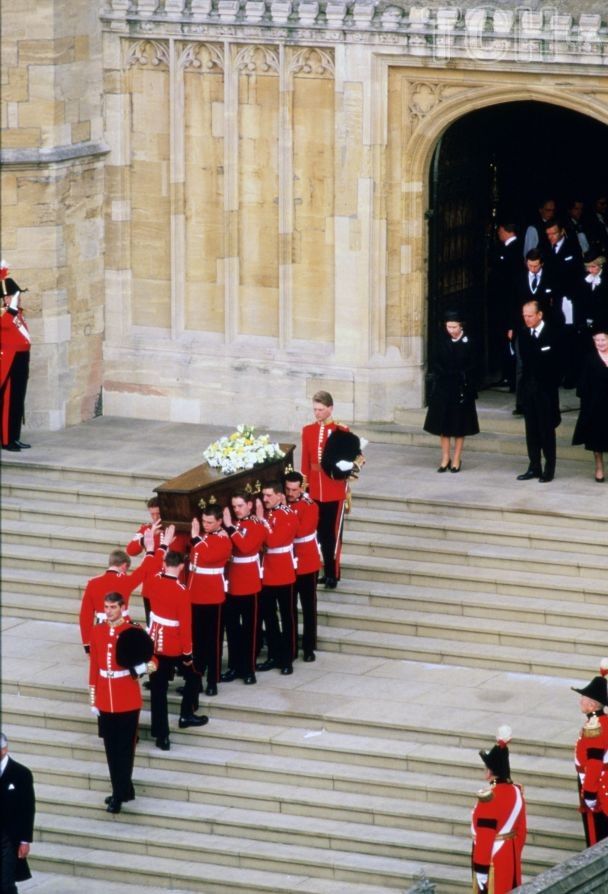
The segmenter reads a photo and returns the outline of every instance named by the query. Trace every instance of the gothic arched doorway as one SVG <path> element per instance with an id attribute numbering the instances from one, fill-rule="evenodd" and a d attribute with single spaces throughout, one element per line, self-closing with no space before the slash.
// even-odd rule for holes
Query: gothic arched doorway
<path id="1" fill-rule="evenodd" d="M 483 375 L 486 382 L 494 380 L 498 370 L 489 332 L 488 296 L 486 286 L 496 218 L 505 215 L 523 227 L 543 199 L 548 196 L 556 198 L 559 207 L 565 209 L 569 199 L 579 197 L 587 202 L 608 188 L 608 126 L 576 112 L 543 102 L 521 101 L 499 104 L 467 114 L 449 126 L 437 143 L 431 164 L 429 205 L 428 358 L 432 364 L 434 346 L 444 310 L 455 306 L 462 311 L 483 347 Z"/>

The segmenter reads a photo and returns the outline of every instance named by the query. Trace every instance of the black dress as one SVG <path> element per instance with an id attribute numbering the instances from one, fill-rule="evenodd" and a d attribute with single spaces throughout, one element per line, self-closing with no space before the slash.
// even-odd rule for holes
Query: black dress
<path id="1" fill-rule="evenodd" d="M 469 339 L 466 335 L 454 342 L 448 334 L 439 344 L 433 372 L 429 404 L 423 429 L 431 434 L 453 437 L 463 437 L 480 433 L 475 403 L 477 395 L 476 384 L 477 356 Z"/>
<path id="2" fill-rule="evenodd" d="M 608 367 L 601 358 L 597 350 L 593 348 L 586 358 L 577 392 L 581 400 L 580 409 L 572 440 L 573 445 L 584 444 L 586 450 L 602 453 L 608 452 Z"/>

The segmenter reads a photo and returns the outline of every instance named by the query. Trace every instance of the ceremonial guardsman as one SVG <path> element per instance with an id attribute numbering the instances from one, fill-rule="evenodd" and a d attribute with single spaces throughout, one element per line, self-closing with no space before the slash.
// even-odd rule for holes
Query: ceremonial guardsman
<path id="1" fill-rule="evenodd" d="M 191 530 L 192 545 L 188 586 L 192 607 L 192 622 L 194 669 L 201 678 L 207 671 L 207 686 L 205 691 L 208 696 L 217 696 L 217 685 L 220 675 L 222 648 L 222 611 L 225 600 L 226 582 L 224 572 L 232 551 L 231 540 L 222 527 L 222 511 L 216 504 L 204 508 L 202 516 L 203 537 L 200 533 L 201 525 L 197 518 L 193 518 Z"/>
<path id="2" fill-rule="evenodd" d="M 143 629 L 132 624 L 122 616 L 124 600 L 120 593 L 108 593 L 105 598 L 106 623 L 96 625 L 92 632 L 90 650 L 89 692 L 91 709 L 98 718 L 98 732 L 104 743 L 112 787 L 112 793 L 106 800 L 108 813 L 119 813 L 123 803 L 133 800 L 135 796 L 132 778 L 136 741 L 142 698 L 138 675 L 149 669 L 146 662 L 152 657 L 153 647 L 149 638 Z M 149 651 L 133 657 L 133 664 L 143 661 L 140 667 L 131 666 L 131 656 L 125 657 L 120 654 L 119 640 L 126 636 L 125 645 L 133 630 L 137 633 L 138 649 L 141 638 L 149 644 Z M 131 653 L 130 644 L 125 651 Z"/>
<path id="3" fill-rule="evenodd" d="M 488 788 L 480 791 L 472 816 L 472 831 L 473 839 L 472 860 L 473 894 L 505 894 L 521 884 L 521 857 L 526 838 L 526 809 L 522 788 L 511 781 L 510 774 L 508 743 L 511 738 L 511 729 L 507 726 L 501 726 L 498 731 L 496 744 L 489 750 L 481 750 L 479 753 L 486 767 L 486 778 L 490 784 Z"/>
<path id="4" fill-rule="evenodd" d="M 223 523 L 232 543 L 232 554 L 228 569 L 228 589 L 224 610 L 228 649 L 228 668 L 221 676 L 222 682 L 230 682 L 241 677 L 245 685 L 255 684 L 256 636 L 261 586 L 260 552 L 265 542 L 266 526 L 253 512 L 252 496 L 242 491 L 231 498 L 232 515 L 228 507 L 224 508 Z"/>
<path id="5" fill-rule="evenodd" d="M 180 669 L 184 678 L 184 690 L 180 709 L 179 728 L 200 727 L 209 722 L 206 715 L 197 716 L 195 712 L 198 706 L 199 680 L 193 671 L 192 638 L 192 613 L 189 593 L 179 579 L 185 561 L 182 554 L 161 546 L 166 552 L 162 571 L 149 579 L 150 614 L 149 633 L 154 645 L 154 670 L 150 675 L 151 733 L 157 747 L 167 752 L 170 748 L 167 695 L 169 682 L 173 679 L 176 668 Z M 170 525 L 165 532 L 164 538 L 167 545 L 172 545 L 174 530 Z"/>
<path id="6" fill-rule="evenodd" d="M 586 718 L 575 747 L 575 762 L 578 780 L 580 810 L 583 822 L 587 847 L 608 837 L 608 715 L 604 712 L 608 702 L 608 658 L 603 658 L 600 667 L 600 675 L 593 678 L 587 686 L 581 689 L 572 688 L 581 695 L 580 707 Z"/>
<path id="7" fill-rule="evenodd" d="M 128 617 L 129 597 L 149 573 L 153 574 L 160 570 L 164 553 L 154 548 L 156 530 L 154 528 L 146 532 L 145 540 L 146 555 L 140 566 L 133 573 L 128 573 L 131 559 L 123 550 L 117 549 L 110 553 L 107 570 L 102 574 L 90 579 L 87 584 L 82 598 L 79 619 L 82 643 L 86 654 L 89 650 L 92 631 L 96 623 L 105 623 L 106 617 L 104 604 L 105 596 L 110 592 L 120 593 L 123 598 L 123 614 Z"/>
<path id="8" fill-rule="evenodd" d="M 265 549 L 263 561 L 263 585 L 261 595 L 261 611 L 267 638 L 268 648 L 267 660 L 256 665 L 257 670 L 266 671 L 279 667 L 283 675 L 293 674 L 293 659 L 296 649 L 297 632 L 294 615 L 294 603 L 295 563 L 293 542 L 297 531 L 298 517 L 286 504 L 282 483 L 275 481 L 266 483 L 262 490 L 263 507 L 258 501 L 255 514 L 266 523 Z M 280 627 L 277 615 L 277 605 L 280 615 Z"/>
<path id="9" fill-rule="evenodd" d="M 145 550 L 144 537 L 147 530 L 154 529 L 154 547 L 155 551 L 160 545 L 162 532 L 162 527 L 158 497 L 152 497 L 145 503 L 150 517 L 150 521 L 142 524 L 127 545 L 126 552 L 131 557 L 135 557 Z M 147 572 L 142 582 L 142 595 L 147 624 L 149 624 L 149 614 L 150 610 L 149 597 L 147 592 L 148 586 L 148 579 L 152 577 L 157 573 L 157 569 L 146 569 Z M 172 546 L 174 550 L 183 554 L 187 557 L 189 546 L 189 535 L 177 532 L 174 536 Z M 180 579 L 182 583 L 186 584 L 186 577 L 183 570 Z"/>
<path id="10" fill-rule="evenodd" d="M 317 640 L 317 578 L 321 563 L 317 532 L 319 513 L 318 506 L 305 492 L 303 486 L 303 476 L 295 471 L 285 474 L 285 490 L 288 506 L 298 515 L 298 525 L 294 542 L 294 547 L 297 566 L 296 570 L 295 597 L 294 601 L 296 632 L 298 625 L 297 602 L 298 595 L 301 603 L 303 620 L 302 635 L 302 649 L 305 663 L 315 661 L 315 652 Z"/>
<path id="11" fill-rule="evenodd" d="M 344 510 L 347 491 L 347 480 L 333 480 L 321 468 L 321 458 L 327 440 L 337 428 L 348 429 L 333 420 L 333 398 L 327 391 L 318 391 L 313 397 L 313 411 L 316 421 L 302 428 L 301 461 L 301 470 L 308 484 L 310 497 L 318 504 L 319 510 L 318 537 L 322 553 L 325 575 L 318 580 L 329 589 L 334 589 L 340 577 L 340 559 Z"/>
<path id="12" fill-rule="evenodd" d="M 18 452 L 31 446 L 21 440 L 21 431 L 24 415 L 24 407 L 29 371 L 31 339 L 20 303 L 21 289 L 13 279 L 8 276 L 8 268 L 5 261 L 0 261 L 0 289 L 1 293 L 0 320 L 0 422 L 2 449 L 13 452 Z"/>

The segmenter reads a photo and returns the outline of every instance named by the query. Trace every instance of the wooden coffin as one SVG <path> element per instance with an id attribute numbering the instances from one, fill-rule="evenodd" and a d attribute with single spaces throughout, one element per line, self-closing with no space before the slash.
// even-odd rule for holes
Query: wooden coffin
<path id="1" fill-rule="evenodd" d="M 258 494 L 267 482 L 281 479 L 287 466 L 293 467 L 294 444 L 279 444 L 286 455 L 249 470 L 226 475 L 205 462 L 158 486 L 154 490 L 158 494 L 161 518 L 164 524 L 175 524 L 178 531 L 190 530 L 191 521 L 194 516 L 200 517 L 201 511 L 206 505 L 217 504 L 222 508 L 228 505 L 233 494 L 238 491 L 245 491 L 253 495 Z"/>

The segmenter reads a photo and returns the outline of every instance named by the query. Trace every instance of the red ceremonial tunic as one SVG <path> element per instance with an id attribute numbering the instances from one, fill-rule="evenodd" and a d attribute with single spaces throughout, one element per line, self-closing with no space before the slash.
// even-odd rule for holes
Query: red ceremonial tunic
<path id="1" fill-rule="evenodd" d="M 92 630 L 95 624 L 105 622 L 104 600 L 107 594 L 114 592 L 119 593 L 125 601 L 123 609 L 123 616 L 127 614 L 130 595 L 142 582 L 147 574 L 155 574 L 161 566 L 165 550 L 159 549 L 154 554 L 148 553 L 139 567 L 131 573 L 125 573 L 110 569 L 88 581 L 82 599 L 79 618 L 82 642 L 85 646 L 90 644 Z"/>
<path id="2" fill-rule="evenodd" d="M 192 654 L 192 617 L 190 595 L 186 589 L 175 576 L 162 572 L 148 578 L 148 597 L 150 601 L 150 624 L 148 632 L 154 643 L 155 654 L 174 657 Z"/>
<path id="3" fill-rule="evenodd" d="M 16 313 L 5 310 L 0 317 L 0 386 L 4 384 L 9 372 L 16 353 L 31 351 L 31 341 L 28 328 L 20 308 Z"/>
<path id="4" fill-rule="evenodd" d="M 243 596 L 258 593 L 261 588 L 261 568 L 259 555 L 266 538 L 266 525 L 255 516 L 251 515 L 238 521 L 229 534 L 232 544 L 232 556 L 228 568 L 228 592 L 234 596 Z"/>
<path id="5" fill-rule="evenodd" d="M 489 875 L 487 889 L 490 894 L 505 894 L 521 884 L 521 856 L 526 838 L 526 809 L 521 787 L 510 782 L 498 782 L 480 796 L 472 814 L 473 848 L 472 852 L 473 890 L 478 891 L 475 872 L 485 873 Z"/>
<path id="6" fill-rule="evenodd" d="M 133 557 L 138 555 L 145 550 L 144 541 L 144 534 L 152 527 L 151 523 L 144 523 L 139 528 L 137 532 L 129 542 L 126 547 L 126 551 L 128 555 Z M 182 533 L 176 533 L 174 538 L 169 548 L 173 551 L 179 552 L 186 556 L 189 549 L 190 538 L 188 534 Z M 152 577 L 158 571 L 154 570 L 148 571 L 142 583 L 142 595 L 149 599 L 147 588 L 148 579 Z M 160 547 L 162 531 L 157 531 L 154 536 L 154 551 Z M 185 574 L 183 571 L 179 581 L 185 582 Z"/>
<path id="7" fill-rule="evenodd" d="M 319 510 L 317 504 L 308 495 L 304 494 L 296 501 L 289 504 L 290 508 L 298 515 L 298 525 L 294 545 L 295 555 L 297 563 L 297 574 L 301 575 L 315 572 L 319 570 L 321 565 L 321 556 L 316 534 L 319 520 Z"/>
<path id="8" fill-rule="evenodd" d="M 575 749 L 575 763 L 578 776 L 581 801 L 581 808 L 590 812 L 602 812 L 608 815 L 608 715 L 603 713 L 598 716 L 594 716 L 582 727 Z M 595 806 L 591 807 L 586 802 L 595 802 Z"/>
<path id="9" fill-rule="evenodd" d="M 327 475 L 321 467 L 321 459 L 324 447 L 330 434 L 338 428 L 347 431 L 348 427 L 332 422 L 311 423 L 302 429 L 301 455 L 301 471 L 308 481 L 309 493 L 311 498 L 320 502 L 340 501 L 345 499 L 347 487 L 346 480 L 334 480 Z"/>
<path id="10" fill-rule="evenodd" d="M 192 604 L 220 604 L 225 602 L 225 583 L 224 572 L 225 566 L 231 556 L 232 548 L 231 540 L 225 531 L 221 530 L 194 539 L 190 555 L 190 571 L 188 586 Z"/>
<path id="11" fill-rule="evenodd" d="M 93 630 L 91 636 L 89 686 L 96 688 L 92 704 L 102 712 L 117 713 L 142 709 L 142 696 L 138 679 L 132 677 L 129 671 L 117 664 L 115 657 L 118 637 L 132 625 L 123 620 L 121 624 L 112 627 L 108 623 L 98 624 Z"/>
<path id="12" fill-rule="evenodd" d="M 266 527 L 266 548 L 263 561 L 263 582 L 265 586 L 285 586 L 295 582 L 295 558 L 293 552 L 293 543 L 298 527 L 298 517 L 294 511 L 287 506 L 280 504 L 266 513 L 265 517 Z"/>

